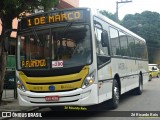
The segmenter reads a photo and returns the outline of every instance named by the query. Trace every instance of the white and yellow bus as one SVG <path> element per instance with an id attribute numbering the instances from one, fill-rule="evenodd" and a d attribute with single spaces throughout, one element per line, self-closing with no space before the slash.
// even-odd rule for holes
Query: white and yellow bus
<path id="1" fill-rule="evenodd" d="M 69 105 L 86 106 L 98 104 L 110 99 L 112 100 L 111 104 L 113 108 L 118 108 L 119 100 L 120 95 L 135 88 L 136 94 L 141 94 L 143 89 L 143 84 L 149 80 L 148 69 L 148 63 L 146 43 L 144 39 L 116 23 L 105 17 L 96 11 L 86 8 L 74 8 L 72 9 L 57 10 L 50 12 L 46 12 L 24 17 L 19 20 L 17 48 L 17 68 L 16 72 L 17 78 L 17 87 L 19 104 L 22 106 L 58 106 Z"/>

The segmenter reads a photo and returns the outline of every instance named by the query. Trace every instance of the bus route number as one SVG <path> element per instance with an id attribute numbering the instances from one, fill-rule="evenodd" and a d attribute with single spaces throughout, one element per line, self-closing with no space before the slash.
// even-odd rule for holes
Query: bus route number
<path id="1" fill-rule="evenodd" d="M 52 61 L 52 68 L 61 67 L 63 67 L 63 61 Z"/>

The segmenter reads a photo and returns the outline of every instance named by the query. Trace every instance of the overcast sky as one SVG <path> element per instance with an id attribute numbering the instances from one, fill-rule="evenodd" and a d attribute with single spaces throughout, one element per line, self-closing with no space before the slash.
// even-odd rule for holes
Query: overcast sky
<path id="1" fill-rule="evenodd" d="M 140 13 L 147 10 L 150 11 L 156 12 L 160 13 L 160 0 L 133 0 L 131 2 L 123 4 L 124 3 L 121 3 L 117 6 L 119 6 L 119 19 L 123 19 L 123 17 L 127 14 L 131 14 Z M 109 12 L 114 13 L 116 12 L 116 1 L 126 1 L 126 0 L 79 0 L 80 2 L 80 6 L 83 7 L 90 7 L 101 10 L 105 10 Z M 131 0 L 127 0 L 130 1 Z"/>

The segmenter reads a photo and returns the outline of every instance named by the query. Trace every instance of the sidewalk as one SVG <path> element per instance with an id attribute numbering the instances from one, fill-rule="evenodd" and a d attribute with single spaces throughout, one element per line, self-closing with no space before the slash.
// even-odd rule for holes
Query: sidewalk
<path id="1" fill-rule="evenodd" d="M 14 99 L 14 90 L 12 89 L 6 89 L 3 91 L 2 102 L 0 106 L 0 111 L 10 111 L 8 112 L 13 111 L 18 112 L 23 111 L 23 112 L 32 110 L 33 108 L 33 110 L 39 108 L 37 107 L 29 107 L 19 106 L 18 101 L 18 99 Z"/>
<path id="2" fill-rule="evenodd" d="M 8 111 L 12 112 L 13 111 L 18 112 L 22 111 L 23 112 L 27 112 L 32 111 L 40 108 L 38 107 L 30 107 L 24 106 L 26 107 L 22 106 L 19 106 L 18 101 L 19 100 L 15 99 L 11 98 L 13 99 L 4 99 L 3 98 L 2 103 L 0 107 L 0 111 Z"/>

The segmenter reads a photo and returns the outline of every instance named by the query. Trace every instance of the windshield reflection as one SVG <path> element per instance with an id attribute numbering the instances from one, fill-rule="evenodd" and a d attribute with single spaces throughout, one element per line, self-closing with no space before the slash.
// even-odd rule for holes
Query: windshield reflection
<path id="1" fill-rule="evenodd" d="M 75 26 L 71 26 L 64 31 L 63 28 L 61 31 L 61 28 L 53 29 L 52 32 L 52 60 L 55 61 L 63 61 L 63 67 L 67 67 L 83 65 L 90 64 L 91 62 L 91 41 L 90 37 L 89 26 L 87 25 L 79 25 Z M 57 66 L 52 65 L 52 68 L 57 67 Z"/>
<path id="2" fill-rule="evenodd" d="M 91 56 L 91 41 L 89 27 L 88 25 L 75 25 L 69 24 L 69 26 L 67 26 L 67 30 L 66 31 L 66 27 L 60 27 L 52 28 L 50 33 L 50 29 L 46 30 L 33 30 L 35 31 L 29 33 L 25 33 L 25 34 L 20 36 L 19 39 L 18 47 L 20 56 L 19 57 L 19 69 L 46 69 L 64 67 L 72 67 L 84 65 L 91 64 L 92 59 Z"/>

